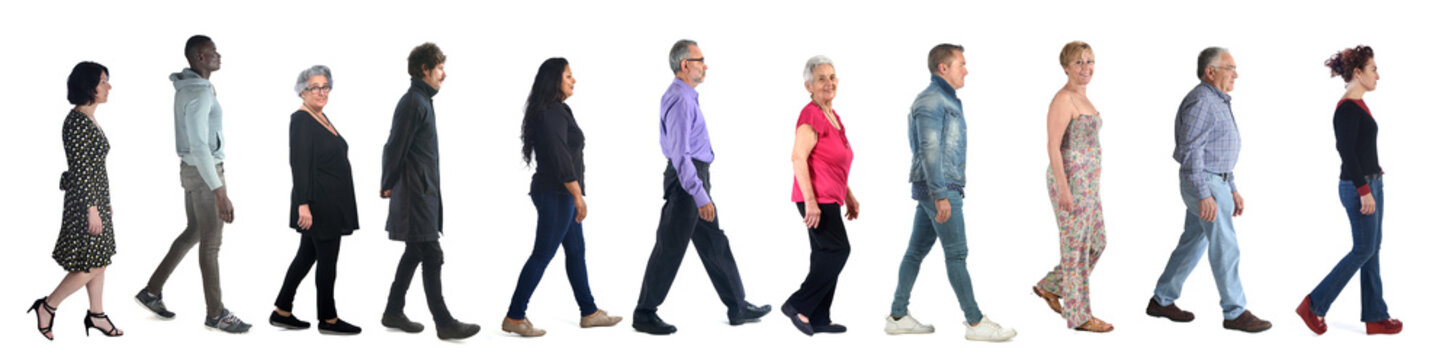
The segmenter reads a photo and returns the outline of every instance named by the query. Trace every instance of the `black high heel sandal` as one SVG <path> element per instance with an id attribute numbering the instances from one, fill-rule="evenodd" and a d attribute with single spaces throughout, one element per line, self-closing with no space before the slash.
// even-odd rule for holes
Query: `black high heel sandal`
<path id="1" fill-rule="evenodd" d="M 87 336 L 89 336 L 89 329 L 94 328 L 101 331 L 104 336 L 111 337 L 115 337 L 123 335 L 116 326 L 105 313 L 91 313 L 88 309 L 87 316 L 84 321 Z M 98 319 L 105 319 L 111 326 L 111 330 L 106 330 L 96 326 L 92 320 L 93 318 Z"/>
<path id="2" fill-rule="evenodd" d="M 44 297 L 37 300 L 33 304 L 27 311 L 27 313 L 34 311 L 36 312 L 37 320 L 39 320 L 40 312 L 42 310 L 49 314 L 51 318 L 48 322 L 47 326 L 43 327 L 37 326 L 39 332 L 49 340 L 53 342 L 53 336 L 51 336 L 51 330 L 53 326 L 56 308 L 52 307 L 47 303 L 48 297 Z"/>

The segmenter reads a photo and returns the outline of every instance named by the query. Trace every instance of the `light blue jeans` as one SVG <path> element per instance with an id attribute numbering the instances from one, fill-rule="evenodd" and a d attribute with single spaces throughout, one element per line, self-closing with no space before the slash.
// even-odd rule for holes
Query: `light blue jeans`
<path id="1" fill-rule="evenodd" d="M 1229 185 L 1224 178 L 1216 174 L 1204 173 L 1217 206 L 1217 215 L 1214 222 L 1207 222 L 1199 217 L 1199 197 L 1192 183 L 1181 180 L 1181 196 L 1186 205 L 1184 229 L 1179 241 L 1158 281 L 1154 294 L 1154 301 L 1163 306 L 1171 305 L 1180 296 L 1183 284 L 1208 248 L 1210 264 L 1219 293 L 1221 306 L 1225 320 L 1237 319 L 1245 310 L 1246 300 L 1238 273 L 1239 253 L 1237 238 L 1232 222 L 1232 217 L 1235 205 Z"/>
<path id="2" fill-rule="evenodd" d="M 918 200 L 913 228 L 908 247 L 899 268 L 899 278 L 890 315 L 896 317 L 906 316 L 910 296 L 923 260 L 930 251 L 937 240 L 941 239 L 949 281 L 968 323 L 976 325 L 982 318 L 972 291 L 972 285 L 965 261 L 968 254 L 962 209 L 962 195 L 956 192 L 950 192 L 947 198 L 950 204 L 951 215 L 945 223 L 936 223 L 937 210 L 935 200 Z"/>

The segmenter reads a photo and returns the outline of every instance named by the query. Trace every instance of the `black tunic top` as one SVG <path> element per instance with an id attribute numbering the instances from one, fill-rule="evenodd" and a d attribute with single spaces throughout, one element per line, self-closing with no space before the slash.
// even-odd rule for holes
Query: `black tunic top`
<path id="1" fill-rule="evenodd" d="M 442 210 L 440 184 L 438 141 L 432 98 L 439 91 L 417 78 L 412 78 L 410 87 L 396 105 L 389 137 L 383 151 L 381 190 L 391 190 L 391 194 L 386 229 L 391 240 L 418 241 L 436 241 L 442 229 Z"/>
<path id="2" fill-rule="evenodd" d="M 355 195 L 350 162 L 348 158 L 348 144 L 341 134 L 335 135 L 305 111 L 299 110 L 292 114 L 289 133 L 290 145 L 290 160 L 293 183 L 290 206 L 290 226 L 300 232 L 323 238 L 329 238 L 350 234 L 359 227 Z M 301 230 L 298 225 L 298 206 L 307 203 L 314 221 L 308 230 Z"/>
<path id="3" fill-rule="evenodd" d="M 1338 104 L 1333 120 L 1336 139 L 1336 147 L 1342 161 L 1340 179 L 1352 181 L 1362 195 L 1369 193 L 1366 176 L 1382 174 L 1377 153 L 1377 141 L 1378 125 L 1363 103 L 1358 100 L 1345 99 Z"/>
<path id="4" fill-rule="evenodd" d="M 572 111 L 568 105 L 562 103 L 550 107 L 534 119 L 536 127 L 534 134 L 534 150 L 537 167 L 530 186 L 530 194 L 542 191 L 568 191 L 563 184 L 574 181 L 578 183 L 583 196 L 585 191 L 583 152 L 585 138 L 574 117 Z"/>

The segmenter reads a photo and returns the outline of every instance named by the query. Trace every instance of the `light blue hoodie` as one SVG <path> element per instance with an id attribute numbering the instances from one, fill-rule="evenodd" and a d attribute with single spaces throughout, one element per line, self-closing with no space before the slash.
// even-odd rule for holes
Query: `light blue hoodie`
<path id="1" fill-rule="evenodd" d="M 175 124 L 175 141 L 177 153 L 183 163 L 196 167 L 209 189 L 214 190 L 224 185 L 215 166 L 224 160 L 223 143 L 222 111 L 210 82 L 189 68 L 169 76 L 176 90 L 174 106 Z"/>

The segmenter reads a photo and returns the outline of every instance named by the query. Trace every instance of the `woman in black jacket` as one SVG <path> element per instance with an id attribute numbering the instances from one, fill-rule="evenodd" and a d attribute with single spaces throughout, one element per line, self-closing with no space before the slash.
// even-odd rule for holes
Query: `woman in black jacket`
<path id="1" fill-rule="evenodd" d="M 538 215 L 534 250 L 522 269 L 507 315 L 501 326 L 503 331 L 515 333 L 526 337 L 542 336 L 546 331 L 534 328 L 525 316 L 525 309 L 549 262 L 560 247 L 565 248 L 566 270 L 581 314 L 580 327 L 613 326 L 621 321 L 621 317 L 612 316 L 597 308 L 590 292 L 585 264 L 584 243 L 581 224 L 587 214 L 584 192 L 583 135 L 574 118 L 571 108 L 563 102 L 572 95 L 575 81 L 565 58 L 550 58 L 540 66 L 527 102 L 522 127 L 523 157 L 526 163 L 535 160 L 536 170 L 530 186 L 530 194 Z"/>
<path id="2" fill-rule="evenodd" d="M 317 291 L 318 330 L 325 334 L 358 334 L 361 329 L 338 318 L 334 301 L 334 287 L 341 236 L 348 235 L 359 228 L 356 204 L 347 143 L 322 110 L 327 103 L 333 84 L 330 68 L 318 64 L 303 71 L 298 77 L 295 90 L 303 100 L 303 105 L 291 115 L 289 136 L 291 166 L 293 183 L 290 206 L 290 226 L 301 233 L 299 248 L 287 272 L 269 321 L 274 326 L 291 329 L 305 329 L 311 325 L 293 316 L 292 307 L 297 288 L 315 262 L 318 266 L 315 276 Z"/>

